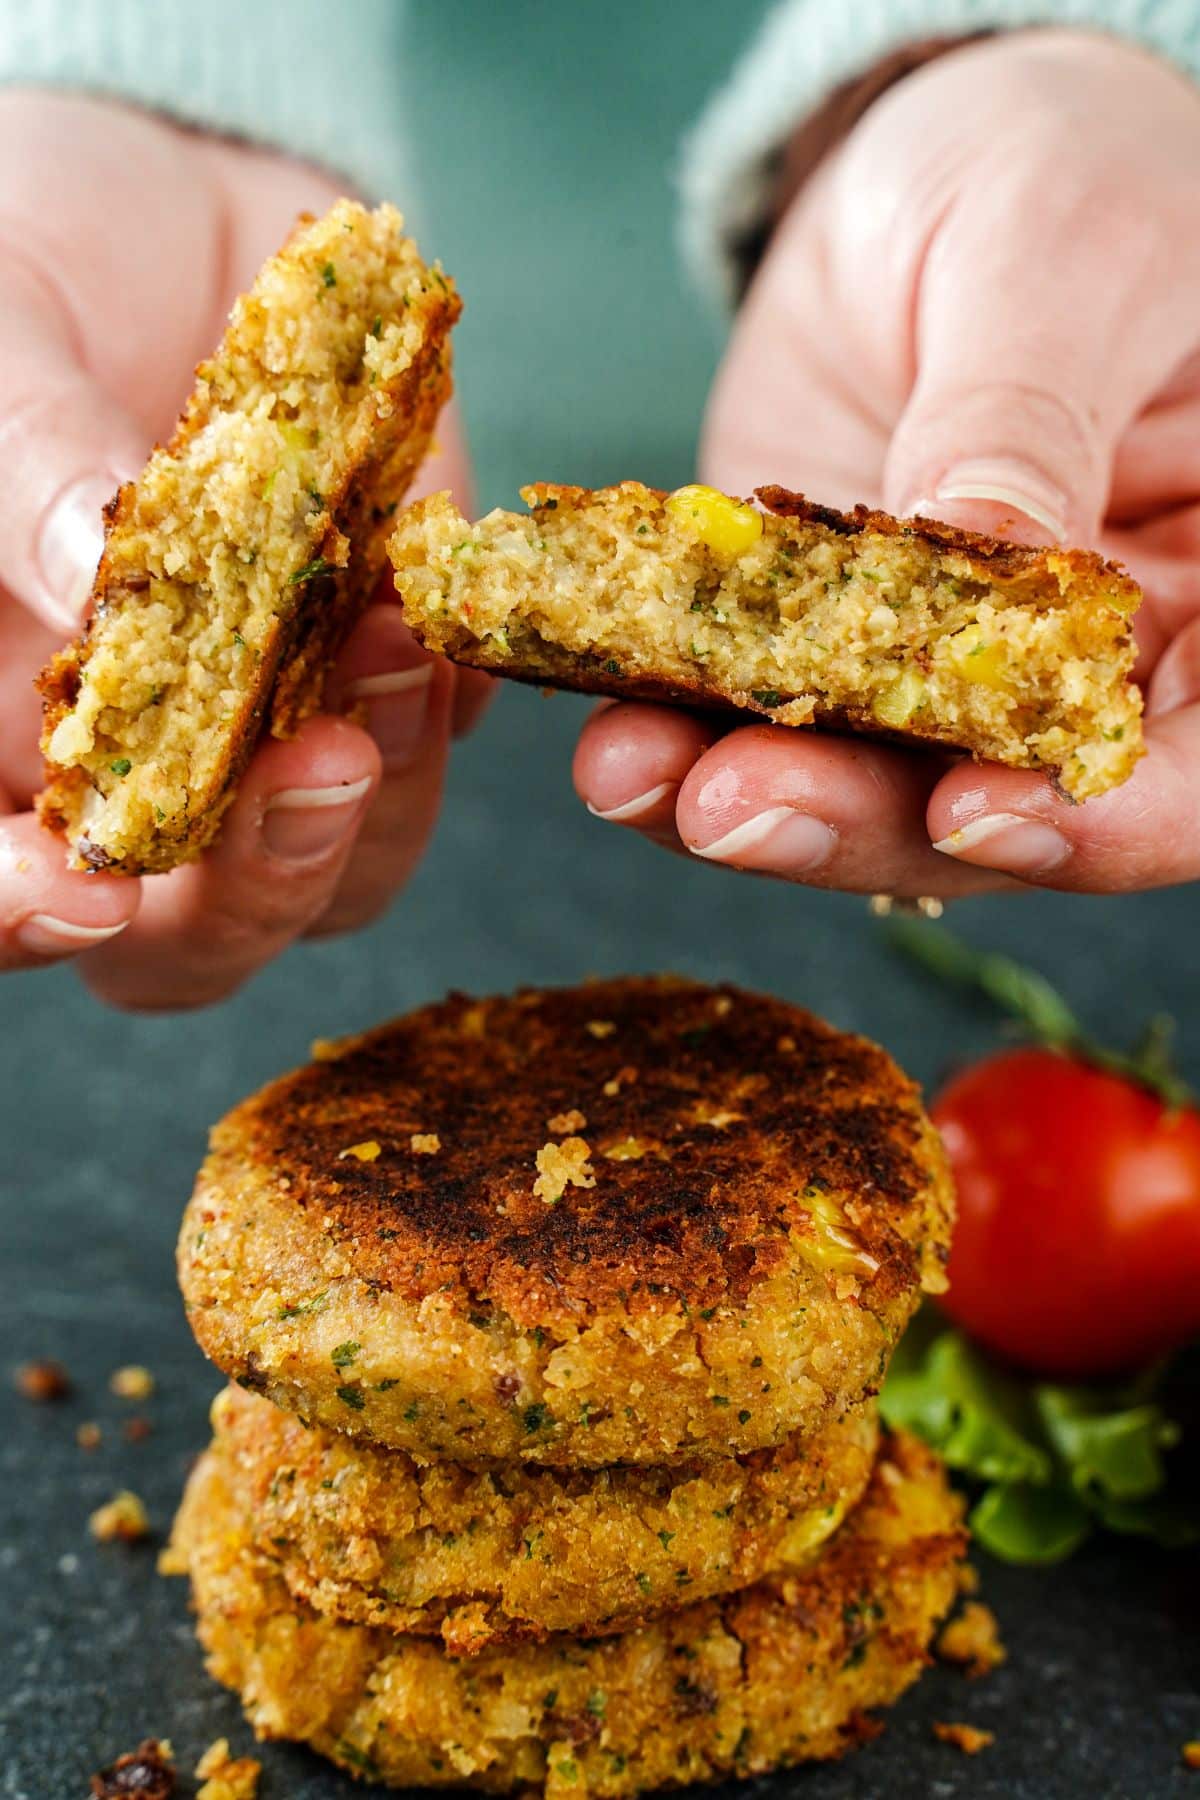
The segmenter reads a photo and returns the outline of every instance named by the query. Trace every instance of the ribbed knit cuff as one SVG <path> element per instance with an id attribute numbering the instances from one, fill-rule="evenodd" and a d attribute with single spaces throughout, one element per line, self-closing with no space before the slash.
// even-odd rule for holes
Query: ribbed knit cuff
<path id="1" fill-rule="evenodd" d="M 987 31 L 1054 25 L 1110 32 L 1155 52 L 1200 80 L 1200 9 L 1195 0 L 787 0 L 774 11 L 725 88 L 710 103 L 685 144 L 680 180 L 682 195 L 680 227 L 684 256 L 703 289 L 725 306 L 735 301 L 739 283 L 738 247 L 751 240 L 766 222 L 775 162 L 789 135 L 834 88 L 870 70 L 877 62 L 914 41 L 935 37 L 960 38 Z"/>
<path id="2" fill-rule="evenodd" d="M 129 101 L 199 127 L 283 150 L 326 168 L 366 196 L 392 198 L 411 218 L 414 211 L 413 171 L 399 116 L 402 110 L 397 79 L 408 7 L 400 0 L 0 0 L 0 84 L 46 85 Z"/>

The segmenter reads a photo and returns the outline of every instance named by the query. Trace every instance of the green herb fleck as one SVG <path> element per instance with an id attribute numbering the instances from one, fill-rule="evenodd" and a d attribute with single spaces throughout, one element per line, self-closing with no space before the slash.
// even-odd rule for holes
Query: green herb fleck
<path id="1" fill-rule="evenodd" d="M 635 1576 L 636 1583 L 640 1591 L 644 1594 L 650 1593 L 652 1588 L 652 1583 L 648 1575 L 644 1572 L 638 1571 Z"/>
<path id="2" fill-rule="evenodd" d="M 281 1306 L 277 1311 L 277 1318 L 281 1320 L 290 1319 L 314 1313 L 322 1309 L 327 1301 L 327 1290 L 306 1301 Z"/>
<path id="3" fill-rule="evenodd" d="M 595 1718 L 604 1718 L 608 1696 L 602 1691 L 596 1690 L 589 1695 L 586 1702 L 586 1711 Z"/>
<path id="4" fill-rule="evenodd" d="M 532 1434 L 548 1429 L 553 1423 L 553 1418 L 546 1403 L 536 1402 L 527 1407 L 523 1414 L 523 1425 L 525 1432 Z"/>
<path id="5" fill-rule="evenodd" d="M 321 272 L 322 280 L 326 289 L 334 288 L 337 284 L 336 273 L 332 262 L 327 261 L 323 266 Z"/>
<path id="6" fill-rule="evenodd" d="M 664 1549 L 668 1548 L 676 1533 L 661 1529 L 657 1535 Z"/>
<path id="7" fill-rule="evenodd" d="M 382 315 L 376 315 L 369 332 L 370 336 L 377 339 L 382 335 Z"/>
<path id="8" fill-rule="evenodd" d="M 404 1410 L 403 1418 L 405 1422 L 412 1423 L 416 1421 L 419 1416 L 420 1409 L 418 1402 L 414 1401 Z"/>
<path id="9" fill-rule="evenodd" d="M 287 586 L 298 585 L 327 574 L 334 572 L 335 566 L 322 557 L 317 557 L 293 573 L 288 579 Z"/>
<path id="10" fill-rule="evenodd" d="M 336 1395 L 342 1402 L 353 1410 L 359 1411 L 364 1409 L 366 1399 L 359 1388 L 347 1386 L 336 1388 Z"/>
<path id="11" fill-rule="evenodd" d="M 777 707 L 781 704 L 782 696 L 778 690 L 769 689 L 752 690 L 752 699 L 761 706 L 768 709 Z"/>
<path id="12" fill-rule="evenodd" d="M 232 633 L 233 640 L 243 651 L 247 648 L 246 642 L 240 631 L 235 629 Z"/>
<path id="13" fill-rule="evenodd" d="M 386 1378 L 375 1384 L 375 1391 L 382 1393 L 390 1391 L 399 1385 L 398 1379 L 394 1378 Z"/>
<path id="14" fill-rule="evenodd" d="M 360 1346 L 358 1342 L 350 1340 L 337 1345 L 331 1353 L 331 1360 L 335 1368 L 345 1368 L 354 1362 L 360 1350 Z"/>
<path id="15" fill-rule="evenodd" d="M 122 757 L 110 762 L 110 770 L 117 775 L 123 777 L 131 773 L 132 763 L 128 757 Z"/>
<path id="16" fill-rule="evenodd" d="M 577 1782 L 579 1773 L 577 1763 L 572 1758 L 565 1758 L 557 1764 L 556 1771 L 563 1780 L 569 1782 Z"/>
<path id="17" fill-rule="evenodd" d="M 713 1394 L 709 1396 L 712 1404 L 716 1406 L 727 1407 L 731 1404 L 728 1396 L 720 1394 Z"/>
<path id="18" fill-rule="evenodd" d="M 741 1409 L 737 1415 L 739 1422 L 743 1425 L 749 1422 L 752 1416 L 752 1412 L 747 1409 Z"/>

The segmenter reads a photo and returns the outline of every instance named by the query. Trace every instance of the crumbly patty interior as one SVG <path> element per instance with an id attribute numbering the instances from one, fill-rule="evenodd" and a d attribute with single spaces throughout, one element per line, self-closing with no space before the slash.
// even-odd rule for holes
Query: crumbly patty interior
<path id="1" fill-rule="evenodd" d="M 633 482 L 597 492 L 541 485 L 525 489 L 528 517 L 497 510 L 472 525 L 444 494 L 420 503 L 402 518 L 389 546 L 407 621 L 427 646 L 477 666 L 592 691 L 741 706 L 787 726 L 824 722 L 942 743 L 1012 767 L 1047 769 L 1078 800 L 1125 780 L 1141 751 L 1140 698 L 1130 679 L 1133 660 L 1130 619 L 1139 591 L 1121 571 L 1086 553 L 1025 551 L 945 528 L 873 514 L 840 515 L 775 489 L 761 490 L 770 510 L 746 547 L 731 553 L 719 507 L 739 504 L 704 489 L 693 507 Z"/>
<path id="2" fill-rule="evenodd" d="M 533 1462 L 562 1467 L 673 1463 L 773 1446 L 873 1394 L 921 1293 L 942 1290 L 954 1206 L 944 1152 L 914 1087 L 881 1049 L 772 998 L 669 978 L 629 978 L 476 1001 L 460 994 L 339 1046 L 245 1102 L 216 1128 L 178 1240 L 179 1277 L 197 1341 L 225 1373 L 308 1420 L 430 1460 Z"/>
<path id="3" fill-rule="evenodd" d="M 493 1792 L 538 1789 L 553 1797 L 617 1796 L 840 1755 L 877 1729 L 867 1710 L 892 1702 L 919 1675 L 936 1623 L 954 1600 L 964 1543 L 960 1504 L 949 1490 L 937 1459 L 909 1438 L 888 1436 L 862 1503 L 804 1573 L 682 1609 L 651 1624 L 610 1638 L 555 1637 L 545 1644 L 506 1646 L 458 1661 L 434 1641 L 327 1618 L 294 1600 L 268 1561 L 256 1554 L 216 1457 L 205 1455 L 191 1478 L 164 1568 L 189 1575 L 210 1673 L 238 1692 L 258 1734 L 303 1740 L 355 1773 L 398 1786 L 473 1786 Z"/>
<path id="4" fill-rule="evenodd" d="M 859 1499 L 870 1475 L 879 1433 L 873 1406 L 861 1408 L 775 1450 L 663 1469 L 548 1470 L 514 1464 L 475 1469 L 445 1461 L 422 1466 L 402 1454 L 305 1425 L 261 1399 L 230 1386 L 213 1404 L 214 1452 L 259 1553 L 277 1569 L 293 1595 L 326 1615 L 442 1638 L 454 1654 L 478 1653 L 490 1643 L 542 1638 L 557 1630 L 607 1635 L 670 1609 L 805 1566 Z"/>
<path id="5" fill-rule="evenodd" d="M 281 657 L 306 659 L 299 692 L 294 678 L 272 721 L 284 733 L 313 705 L 332 643 L 330 619 L 344 632 L 364 603 L 385 560 L 383 544 L 392 514 L 422 457 L 448 385 L 446 335 L 459 303 L 439 269 L 426 267 L 391 206 L 372 212 L 344 200 L 321 220 L 301 227 L 236 304 L 218 353 L 197 371 L 197 387 L 170 444 L 154 453 L 142 474 L 114 502 L 89 631 L 46 674 L 48 788 L 42 815 L 68 832 L 82 867 L 167 868 L 207 843 L 270 703 Z"/>

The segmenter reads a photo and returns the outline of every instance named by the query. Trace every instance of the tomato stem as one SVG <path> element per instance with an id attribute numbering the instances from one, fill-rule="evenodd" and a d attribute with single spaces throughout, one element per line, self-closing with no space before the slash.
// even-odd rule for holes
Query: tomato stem
<path id="1" fill-rule="evenodd" d="M 1155 1094 L 1171 1111 L 1195 1104 L 1195 1094 L 1175 1069 L 1172 1059 L 1174 1020 L 1163 1014 L 1149 1020 L 1131 1054 L 1113 1050 L 1092 1040 L 1064 998 L 1043 975 L 998 952 L 978 951 L 941 926 L 911 918 L 893 917 L 886 927 L 889 940 L 898 950 L 940 980 L 983 993 L 1005 1013 L 1019 1021 L 1035 1041 L 1131 1081 Z"/>

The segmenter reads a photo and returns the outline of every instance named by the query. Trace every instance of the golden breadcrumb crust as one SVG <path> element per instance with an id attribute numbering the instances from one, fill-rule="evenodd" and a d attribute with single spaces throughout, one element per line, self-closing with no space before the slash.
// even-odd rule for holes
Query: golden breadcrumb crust
<path id="1" fill-rule="evenodd" d="M 389 546 L 407 622 L 425 645 L 464 663 L 542 685 L 704 707 L 738 707 L 776 724 L 829 726 L 964 750 L 981 759 L 1048 772 L 1072 798 L 1083 800 L 1126 779 L 1142 751 L 1140 694 L 1131 681 L 1134 653 L 1130 622 L 1141 593 L 1124 571 L 1085 551 L 1028 549 L 921 519 L 900 520 L 861 507 L 845 515 L 774 486 L 758 490 L 764 513 L 709 490 L 686 489 L 672 497 L 631 481 L 598 491 L 540 484 L 522 490 L 532 512 L 525 516 L 497 510 L 471 525 L 445 493 L 419 503 L 401 519 Z"/>
<path id="2" fill-rule="evenodd" d="M 952 1602 L 964 1543 L 960 1508 L 934 1455 L 906 1437 L 887 1436 L 864 1500 L 805 1572 L 694 1605 L 616 1637 L 582 1639 L 560 1634 L 544 1644 L 509 1646 L 457 1661 L 436 1642 L 325 1617 L 293 1599 L 271 1565 L 252 1550 L 245 1515 L 234 1505 L 218 1458 L 208 1453 L 192 1475 L 164 1565 L 167 1572 L 188 1573 L 210 1673 L 237 1692 L 259 1736 L 300 1739 L 355 1773 L 396 1786 L 472 1786 L 492 1792 L 543 1791 L 554 1800 L 580 1795 L 614 1797 L 841 1755 L 879 1729 L 870 1710 L 891 1703 L 921 1672 L 937 1622 Z"/>
<path id="3" fill-rule="evenodd" d="M 46 785 L 38 806 L 44 823 L 69 838 L 73 866 L 133 873 L 168 870 L 211 844 L 260 732 L 288 737 L 318 704 L 327 667 L 378 582 L 393 514 L 426 452 L 438 414 L 450 392 L 449 332 L 460 311 L 460 300 L 439 268 L 426 266 L 389 205 L 372 212 L 343 199 L 319 220 L 304 219 L 235 305 L 220 348 L 197 371 L 196 386 L 171 439 L 110 505 L 89 626 L 44 672 Z"/>
<path id="4" fill-rule="evenodd" d="M 453 1654 L 473 1654 L 493 1643 L 542 1638 L 557 1630 L 609 1635 L 661 1612 L 803 1566 L 857 1502 L 869 1478 L 879 1437 L 874 1407 L 862 1408 L 772 1450 L 672 1467 L 563 1471 L 519 1464 L 475 1470 L 447 1461 L 422 1466 L 403 1454 L 315 1428 L 234 1385 L 218 1396 L 213 1408 L 214 1448 L 232 1497 L 249 1522 L 253 1546 L 282 1576 L 293 1595 L 327 1614 L 423 1635 L 439 1634 Z"/>
<path id="5" fill-rule="evenodd" d="M 180 1233 L 178 1267 L 191 1325 L 204 1351 L 229 1375 L 309 1420 L 402 1449 L 420 1460 L 521 1460 L 573 1467 L 675 1462 L 772 1446 L 872 1394 L 922 1292 L 943 1288 L 953 1206 L 947 1162 L 915 1088 L 881 1049 L 775 999 L 669 978 L 628 978 L 480 1001 L 457 995 L 338 1047 L 244 1103 L 216 1128 Z M 436 1135 L 437 1153 L 414 1152 L 414 1136 Z"/>

